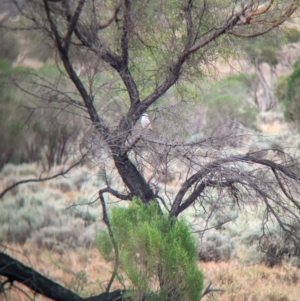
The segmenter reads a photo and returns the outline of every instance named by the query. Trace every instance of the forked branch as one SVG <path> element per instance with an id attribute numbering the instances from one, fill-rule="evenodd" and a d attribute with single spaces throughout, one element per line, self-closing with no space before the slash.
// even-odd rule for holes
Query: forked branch
<path id="1" fill-rule="evenodd" d="M 24 285 L 33 291 L 33 292 L 38 293 L 52 300 L 59 301 L 64 301 L 68 300 L 73 301 L 113 301 L 122 300 L 122 290 L 116 290 L 110 293 L 106 292 L 98 295 L 86 298 L 83 298 L 71 291 L 41 274 L 35 270 L 23 264 L 19 261 L 0 251 L 0 275 L 5 277 L 12 283 L 16 281 Z"/>
<path id="2" fill-rule="evenodd" d="M 210 282 L 208 286 L 206 288 L 202 294 L 200 298 L 200 300 L 206 295 L 213 292 L 222 292 L 225 290 L 216 288 L 211 288 L 212 283 Z"/>
<path id="3" fill-rule="evenodd" d="M 300 176 L 291 170 L 291 168 L 282 164 L 277 163 L 273 161 L 256 157 L 249 154 L 232 156 L 219 159 L 206 164 L 202 168 L 187 179 L 182 185 L 175 198 L 170 211 L 170 216 L 178 216 L 181 212 L 194 203 L 206 187 L 217 187 L 215 188 L 227 187 L 231 189 L 235 198 L 237 195 L 236 189 L 232 186 L 234 183 L 238 183 L 260 193 L 261 189 L 256 184 L 252 182 L 251 178 L 244 177 L 242 172 L 237 173 L 235 179 L 229 176 L 227 181 L 224 182 L 208 180 L 210 173 L 211 175 L 225 168 L 226 164 L 243 163 L 247 164 L 247 165 L 255 163 L 259 166 L 266 167 L 269 171 L 275 175 L 275 178 L 283 194 L 293 203 L 296 208 L 300 208 L 300 204 L 288 193 L 283 183 L 280 179 L 278 173 L 279 172 L 285 175 L 291 181 L 300 181 Z M 192 186 L 197 184 L 199 181 L 198 187 L 183 201 L 186 195 Z M 264 197 L 273 200 L 267 193 Z M 282 203 L 280 207 L 285 207 Z"/>

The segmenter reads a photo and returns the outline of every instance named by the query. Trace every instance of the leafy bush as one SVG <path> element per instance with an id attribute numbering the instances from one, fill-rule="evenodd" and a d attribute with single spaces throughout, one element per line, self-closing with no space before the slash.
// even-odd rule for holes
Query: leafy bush
<path id="1" fill-rule="evenodd" d="M 291 27 L 287 28 L 285 28 L 284 33 L 286 39 L 288 43 L 295 43 L 299 42 L 300 38 L 300 32 L 297 28 Z"/>
<path id="2" fill-rule="evenodd" d="M 243 41 L 241 45 L 243 50 L 245 51 L 251 63 L 255 65 L 256 64 L 266 63 L 271 66 L 276 66 L 278 63 L 278 52 L 277 54 L 278 47 L 282 41 L 279 37 L 274 31 L 266 35 L 258 37 L 254 37 Z"/>
<path id="3" fill-rule="evenodd" d="M 155 297 L 155 300 L 199 300 L 203 286 L 203 276 L 197 266 L 195 241 L 186 223 L 182 220 L 169 219 L 167 215 L 161 214 L 156 203 L 152 202 L 148 205 L 141 204 L 140 202 L 135 201 L 127 208 L 113 208 L 111 216 L 111 225 L 113 232 L 119 251 L 120 267 L 127 277 L 136 292 L 140 296 L 147 293 L 146 298 L 148 301 Z M 96 244 L 99 250 L 107 260 L 114 258 L 112 254 L 113 250 L 108 234 L 105 232 L 99 234 L 96 240 Z"/>
<path id="4" fill-rule="evenodd" d="M 284 104 L 285 108 L 284 116 L 287 121 L 291 122 L 291 121 L 295 122 L 299 124 L 300 120 L 300 56 L 296 61 L 293 66 L 293 71 L 289 75 L 280 77 L 275 84 L 275 94 L 279 101 L 280 101 Z"/>

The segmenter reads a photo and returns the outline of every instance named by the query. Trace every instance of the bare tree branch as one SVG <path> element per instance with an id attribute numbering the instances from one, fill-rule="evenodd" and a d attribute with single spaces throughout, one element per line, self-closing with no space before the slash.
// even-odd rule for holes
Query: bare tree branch
<path id="1" fill-rule="evenodd" d="M 8 278 L 8 280 L 12 283 L 16 281 L 24 285 L 32 290 L 33 292 L 41 294 L 46 297 L 53 300 L 58 301 L 64 301 L 68 300 L 73 301 L 111 301 L 122 300 L 122 290 L 116 290 L 112 292 L 106 292 L 99 295 L 86 298 L 81 297 L 57 283 L 51 280 L 29 267 L 16 260 L 4 253 L 0 251 L 0 275 Z"/>
<path id="2" fill-rule="evenodd" d="M 99 192 L 99 196 L 102 208 L 103 214 L 103 222 L 106 224 L 111 242 L 113 246 L 115 254 L 115 258 L 114 269 L 110 279 L 108 283 L 106 288 L 106 292 L 109 292 L 112 284 L 116 276 L 117 276 L 119 264 L 119 255 L 118 246 L 115 239 L 109 220 L 106 208 L 106 204 L 103 196 L 104 192 L 100 190 Z"/>
<path id="3" fill-rule="evenodd" d="M 57 45 L 58 50 L 66 70 L 70 78 L 71 79 L 81 95 L 83 99 L 89 114 L 91 120 L 95 127 L 103 137 L 105 140 L 109 135 L 109 131 L 105 124 L 100 118 L 94 105 L 93 100 L 87 92 L 83 84 L 80 80 L 72 66 L 71 62 L 70 62 L 67 49 L 62 45 L 62 41 L 57 28 L 51 16 L 50 9 L 47 0 L 43 0 L 46 13 L 48 20 L 55 37 L 55 41 Z"/>
<path id="4" fill-rule="evenodd" d="M 192 10 L 193 0 L 187 0 L 187 3 L 185 8 L 184 8 L 186 23 L 186 33 L 187 37 L 186 39 L 185 50 L 187 50 L 192 46 L 193 30 L 193 26 L 192 13 L 191 15 Z"/>
<path id="5" fill-rule="evenodd" d="M 204 182 L 186 199 L 185 203 L 181 204 L 183 199 L 189 188 L 197 182 L 202 180 L 210 173 L 212 173 L 221 166 L 225 164 L 237 162 L 256 163 L 269 168 L 272 170 L 280 171 L 291 179 L 299 181 L 300 177 L 289 168 L 291 167 L 282 165 L 270 160 L 262 159 L 247 154 L 245 155 L 241 155 L 233 156 L 216 160 L 207 164 L 189 178 L 182 184 L 181 188 L 178 192 L 172 205 L 170 213 L 171 216 L 176 216 L 194 202 L 199 196 L 206 186 L 206 182 Z M 233 184 L 233 182 L 228 182 L 228 186 Z M 220 187 L 221 183 L 216 184 Z M 239 180 L 237 179 L 234 181 L 239 182 Z M 300 205 L 296 203 L 297 207 Z M 209 184 L 208 180 L 207 184 Z M 292 200 L 291 198 L 288 199 Z"/>
<path id="6" fill-rule="evenodd" d="M 86 0 L 80 0 L 74 14 L 70 20 L 68 28 L 66 35 L 64 39 L 64 48 L 65 48 L 67 52 L 70 44 L 71 37 L 74 31 L 76 26 L 85 1 Z"/>
<path id="7" fill-rule="evenodd" d="M 101 30 L 108 27 L 113 21 L 115 21 L 120 10 L 121 5 L 121 1 L 120 1 L 114 10 L 110 18 L 104 22 L 99 24 L 98 26 L 98 30 Z"/>
<path id="8" fill-rule="evenodd" d="M 123 200 L 131 200 L 133 196 L 132 194 L 128 194 L 126 195 L 119 192 L 115 190 L 110 187 L 106 187 L 106 188 L 101 189 L 99 193 L 101 192 L 102 196 L 105 193 L 109 193 L 116 197 L 117 198 Z"/>
<path id="9" fill-rule="evenodd" d="M 51 180 L 60 176 L 64 176 L 65 175 L 75 167 L 82 163 L 83 159 L 86 157 L 86 153 L 78 162 L 76 162 L 68 168 L 66 170 L 62 170 L 62 171 L 52 176 L 41 178 L 43 177 L 41 177 L 37 179 L 29 179 L 23 180 L 16 182 L 3 190 L 0 194 L 0 199 L 4 197 L 4 195 L 14 188 L 14 187 L 24 184 L 32 182 L 42 182 Z"/>
<path id="10" fill-rule="evenodd" d="M 131 8 L 131 0 L 124 0 L 124 7 L 123 12 L 124 10 L 123 17 L 123 21 L 121 42 L 122 58 L 122 59 L 124 66 L 128 66 L 128 49 L 129 41 L 132 29 L 130 28 L 132 27 L 130 18 Z"/>

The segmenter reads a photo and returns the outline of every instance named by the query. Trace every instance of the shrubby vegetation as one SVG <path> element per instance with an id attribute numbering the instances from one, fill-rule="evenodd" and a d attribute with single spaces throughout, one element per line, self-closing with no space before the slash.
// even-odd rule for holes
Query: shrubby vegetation
<path id="1" fill-rule="evenodd" d="M 103 256 L 108 260 L 116 260 L 115 256 L 119 256 L 119 268 L 118 273 L 126 275 L 124 279 L 125 283 L 129 281 L 137 296 L 141 296 L 146 293 L 146 300 L 199 300 L 203 286 L 203 275 L 199 270 L 197 264 L 196 249 L 195 240 L 187 224 L 182 220 L 169 219 L 166 214 L 162 214 L 156 202 L 152 202 L 148 205 L 143 204 L 139 201 L 135 201 L 126 208 L 116 207 L 112 209 L 110 221 L 114 239 L 107 232 L 103 232 L 98 235 L 96 245 Z M 115 251 L 111 239 L 115 240 L 118 250 L 118 254 L 111 255 Z"/>
<path id="2" fill-rule="evenodd" d="M 72 151 L 72 144 L 83 131 L 82 120 L 76 116 L 74 110 L 65 110 L 63 104 L 61 107 L 61 113 L 57 112 L 57 106 L 53 106 L 53 109 L 49 109 L 45 110 L 44 105 L 51 106 L 47 101 L 43 104 L 35 106 L 35 98 L 29 93 L 23 91 L 31 88 L 31 82 L 35 79 L 40 78 L 41 83 L 43 77 L 47 77 L 48 82 L 53 81 L 54 84 L 60 76 L 60 74 L 55 66 L 46 65 L 37 70 L 24 67 L 15 67 L 6 61 L 1 60 L 0 65 L 0 136 L 2 140 L 0 147 L 0 170 L 6 163 L 11 162 L 16 164 L 32 162 L 40 162 L 48 170 L 55 165 L 63 164 L 65 162 Z M 14 88 L 16 83 L 20 89 Z"/>
<path id="3" fill-rule="evenodd" d="M 0 243 L 12 243 L 21 244 L 30 243 L 42 249 L 47 249 L 56 252 L 62 253 L 71 248 L 84 247 L 88 248 L 92 246 L 94 239 L 95 232 L 104 227 L 104 225 L 98 222 L 101 211 L 98 204 L 90 204 L 89 198 L 83 197 L 80 193 L 80 186 L 86 182 L 87 178 L 79 180 L 75 173 L 71 178 L 54 179 L 56 180 L 43 185 L 39 183 L 30 183 L 25 186 L 20 185 L 11 191 L 10 195 L 0 202 Z M 17 180 L 38 177 L 42 171 L 42 167 L 35 164 L 24 164 L 20 165 L 6 164 L 0 174 L 0 181 L 5 185 L 9 185 Z M 75 196 L 70 200 L 66 194 L 72 192 Z M 95 182 L 95 186 L 100 184 L 100 182 Z M 84 174 L 81 169 L 80 174 Z"/>
<path id="4" fill-rule="evenodd" d="M 198 256 L 204 261 L 220 261 L 238 257 L 235 245 L 239 241 L 258 252 L 256 240 L 268 255 L 260 260 L 271 266 L 284 260 L 271 261 L 269 254 L 275 257 L 284 254 L 297 258 L 297 250 L 282 250 L 282 235 L 273 223 L 270 213 L 277 218 L 274 208 L 278 209 L 282 231 L 287 220 L 290 232 L 299 229 L 294 220 L 285 219 L 287 212 L 297 221 L 299 205 L 292 194 L 299 195 L 297 169 L 291 166 L 295 159 L 277 145 L 261 149 L 248 148 L 249 136 L 239 124 L 255 130 L 255 119 L 258 109 L 253 106 L 247 90 L 251 86 L 241 76 L 231 76 L 223 79 L 211 88 L 206 104 L 208 126 L 228 116 L 230 121 L 218 129 L 214 128 L 202 139 L 188 141 L 190 133 L 185 121 L 190 121 L 191 111 L 182 112 L 186 99 L 198 101 L 199 89 L 186 94 L 175 88 L 188 82 L 203 81 L 211 70 L 210 64 L 221 57 L 229 59 L 229 44 L 238 42 L 236 37 L 258 36 L 276 27 L 292 15 L 298 4 L 291 1 L 257 5 L 215 1 L 203 1 L 203 7 L 188 1 L 186 5 L 170 2 L 151 1 L 142 7 L 129 1 L 113 2 L 103 1 L 101 10 L 96 9 L 93 2 L 79 1 L 76 9 L 67 5 L 67 1 L 32 1 L 20 11 L 23 24 L 28 29 L 41 29 L 40 33 L 33 31 L 32 40 L 45 38 L 44 51 L 39 59 L 44 62 L 53 57 L 52 49 L 46 50 L 48 42 L 55 47 L 61 62 L 56 65 L 52 62 L 37 70 L 27 68 L 21 69 L 3 64 L 2 88 L 7 85 L 1 106 L 7 110 L 0 117 L 3 126 L 8 128 L 0 164 L 0 170 L 8 162 L 39 162 L 46 170 L 66 162 L 75 142 L 79 138 L 78 153 L 88 152 L 105 176 L 102 185 L 94 187 L 104 205 L 103 193 L 110 193 L 117 199 L 128 200 L 137 195 L 143 204 L 135 202 L 127 208 L 113 208 L 110 233 L 102 232 L 97 241 L 98 247 L 107 261 L 114 262 L 115 268 L 106 291 L 111 297 L 110 285 L 116 276 L 121 284 L 131 285 L 134 299 L 163 300 L 199 300 L 203 286 L 203 274 L 197 269 L 195 240 L 186 224 L 177 217 L 192 206 L 204 226 L 198 242 Z M 5 242 L 23 243 L 30 239 L 41 247 L 63 253 L 65 246 L 90 246 L 92 241 L 83 234 L 95 232 L 98 210 L 84 210 L 76 207 L 83 201 L 73 193 L 82 188 L 81 180 L 56 179 L 47 187 L 57 192 L 49 202 L 71 195 L 74 207 L 65 212 L 44 202 L 41 194 L 45 191 L 35 184 L 29 184 L 25 189 L 35 195 L 17 195 L 23 190 L 16 186 L 2 204 L 4 214 L 0 231 Z M 259 38 L 251 38 L 248 46 L 243 45 L 256 71 L 265 92 L 264 104 L 254 99 L 261 110 L 269 110 L 275 105 L 268 84 L 262 77 L 261 65 L 266 62 L 273 72 L 278 63 L 276 50 Z M 241 231 L 226 228 L 225 222 L 238 220 L 241 208 L 248 210 L 252 205 L 265 209 L 260 230 L 243 240 Z M 161 126 L 151 117 L 157 136 L 138 128 L 137 121 L 147 110 L 151 114 L 160 116 Z M 175 161 L 183 165 L 179 176 L 167 178 Z M 168 208 L 168 215 L 161 214 L 156 203 L 149 202 L 155 198 Z M 118 182 L 114 182 L 106 176 L 111 164 L 116 171 Z M 167 183 L 176 178 L 176 193 L 168 193 Z M 288 31 L 287 41 L 297 41 L 297 32 Z M 37 57 L 36 49 L 29 48 L 28 57 Z M 87 126 L 90 136 L 83 133 L 83 117 Z M 159 173 L 165 176 L 164 187 L 158 176 Z M 15 207 L 19 213 L 13 217 L 9 214 Z M 266 231 L 267 222 L 274 226 L 273 230 Z M 15 107 L 24 106 L 14 117 Z M 292 86 L 287 82 L 288 98 Z M 11 88 L 12 82 L 22 93 Z M 3 283 L 13 282 L 9 277 Z M 19 52 L 18 63 L 23 59 Z M 87 279 L 84 271 L 81 279 Z"/>
<path id="5" fill-rule="evenodd" d="M 277 81 L 275 87 L 275 92 L 276 96 L 284 105 L 285 109 L 284 114 L 286 120 L 290 122 L 294 122 L 299 125 L 300 121 L 300 80 L 300 57 L 293 65 L 293 71 L 288 75 L 280 77 Z"/>
<path id="6" fill-rule="evenodd" d="M 287 42 L 288 43 L 292 44 L 296 43 L 300 41 L 300 32 L 297 28 L 293 27 L 288 27 L 284 29 L 284 36 Z"/>
<path id="7" fill-rule="evenodd" d="M 12 34 L 3 28 L 0 28 L 0 40 L 1 44 L 0 53 L 0 60 L 4 60 L 10 62 L 10 63 L 14 62 L 17 58 L 17 57 L 20 52 L 20 47 L 18 43 L 17 37 L 13 34 Z"/>

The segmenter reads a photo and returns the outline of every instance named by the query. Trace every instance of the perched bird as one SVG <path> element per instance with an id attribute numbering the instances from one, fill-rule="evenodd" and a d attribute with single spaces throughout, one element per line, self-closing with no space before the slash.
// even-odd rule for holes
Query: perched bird
<path id="1" fill-rule="evenodd" d="M 147 113 L 143 113 L 141 117 L 141 124 L 143 128 L 147 128 L 151 130 L 152 130 L 151 122 L 150 121 Z"/>

